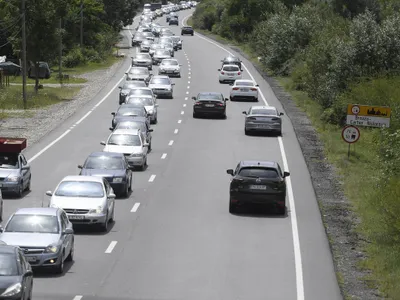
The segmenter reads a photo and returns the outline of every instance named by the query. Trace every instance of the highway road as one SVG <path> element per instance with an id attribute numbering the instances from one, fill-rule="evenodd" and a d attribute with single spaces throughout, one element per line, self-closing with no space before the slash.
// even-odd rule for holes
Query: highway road
<path id="1" fill-rule="evenodd" d="M 60 276 L 38 273 L 34 279 L 34 300 L 129 300 L 139 299 L 158 300 L 256 300 L 260 299 L 283 300 L 332 300 L 341 299 L 331 255 L 309 174 L 289 118 L 284 116 L 283 137 L 244 136 L 244 112 L 254 103 L 228 102 L 227 120 L 192 119 L 192 97 L 202 91 L 220 91 L 229 97 L 229 85 L 219 84 L 217 70 L 223 57 L 227 55 L 227 49 L 197 34 L 183 37 L 183 50 L 176 53 L 176 57 L 182 64 L 182 78 L 175 79 L 174 99 L 159 99 L 159 123 L 153 126 L 153 149 L 148 159 L 148 170 L 134 172 L 134 190 L 128 199 L 116 199 L 116 221 L 106 234 L 90 230 L 76 231 L 75 262 L 66 266 L 66 273 Z M 127 61 L 104 89 L 89 103 L 55 130 L 25 152 L 33 171 L 32 191 L 21 199 L 5 199 L 4 219 L 18 208 L 48 205 L 47 190 L 52 190 L 64 176 L 79 173 L 77 165 L 82 163 L 90 152 L 102 150 L 101 142 L 110 134 L 111 114 L 118 106 L 118 87 L 131 62 Z M 225 169 L 234 168 L 239 160 L 277 160 L 291 175 L 288 184 L 288 214 L 284 217 L 277 217 L 271 214 L 255 214 L 250 210 L 238 215 L 228 214 L 229 178 Z M 283 109 L 269 86 L 244 57 L 245 70 L 243 78 L 255 78 L 263 94 L 261 101 Z M 179 12 L 181 22 L 194 11 Z M 181 29 L 178 25 L 172 29 L 179 35 Z M 159 22 L 165 24 L 165 17 Z"/>

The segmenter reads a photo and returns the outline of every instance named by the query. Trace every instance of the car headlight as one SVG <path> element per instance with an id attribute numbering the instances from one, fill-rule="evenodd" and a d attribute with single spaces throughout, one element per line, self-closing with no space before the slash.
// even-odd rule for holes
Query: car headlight
<path id="1" fill-rule="evenodd" d="M 21 283 L 16 283 L 6 289 L 1 295 L 1 296 L 10 297 L 16 295 L 20 293 L 22 289 L 22 287 Z"/>
<path id="2" fill-rule="evenodd" d="M 101 214 L 103 211 L 103 207 L 101 206 L 99 206 L 95 209 L 91 209 L 90 208 L 89 213 Z"/>
<path id="3" fill-rule="evenodd" d="M 133 153 L 135 154 L 131 154 L 130 157 L 142 157 L 143 155 L 143 153 Z"/>
<path id="4" fill-rule="evenodd" d="M 50 246 L 46 247 L 44 252 L 47 253 L 57 253 L 59 249 L 59 247 L 54 245 L 48 245 Z"/>
<path id="5" fill-rule="evenodd" d="M 122 177 L 116 177 L 114 178 L 113 179 L 113 183 L 120 183 L 124 180 L 123 179 Z"/>
<path id="6" fill-rule="evenodd" d="M 146 112 L 151 115 L 152 114 L 154 113 L 154 110 L 152 109 L 150 109 Z"/>
<path id="7" fill-rule="evenodd" d="M 8 176 L 5 181 L 12 182 L 18 182 L 20 180 L 20 176 L 16 176 L 12 175 L 14 176 Z"/>

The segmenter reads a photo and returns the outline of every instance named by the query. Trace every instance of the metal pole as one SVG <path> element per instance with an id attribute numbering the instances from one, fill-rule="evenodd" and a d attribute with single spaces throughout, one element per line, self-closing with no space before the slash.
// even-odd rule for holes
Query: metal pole
<path id="1" fill-rule="evenodd" d="M 26 43 L 26 18 L 25 11 L 26 13 L 25 4 L 25 0 L 22 0 L 21 6 L 22 8 L 22 60 L 22 85 L 23 101 L 24 109 L 28 108 L 27 107 L 27 93 L 26 89 L 27 79 L 27 74 Z"/>
<path id="2" fill-rule="evenodd" d="M 83 9 L 84 5 L 83 0 L 81 0 L 80 5 L 80 19 L 81 17 L 80 24 L 80 46 L 83 47 L 83 23 L 84 25 L 83 20 L 84 22 L 83 15 Z"/>
<path id="3" fill-rule="evenodd" d="M 64 83 L 63 82 L 62 73 L 62 49 L 63 51 L 62 42 L 62 19 L 60 16 L 59 23 L 59 57 L 59 76 L 60 84 Z"/>
<path id="4" fill-rule="evenodd" d="M 349 142 L 348 147 L 348 160 L 350 157 L 350 148 L 351 144 Z"/>

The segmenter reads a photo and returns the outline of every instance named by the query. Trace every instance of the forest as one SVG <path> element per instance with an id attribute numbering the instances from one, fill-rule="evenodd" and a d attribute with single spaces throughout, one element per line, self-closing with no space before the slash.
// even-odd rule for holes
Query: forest
<path id="1" fill-rule="evenodd" d="M 392 299 L 399 299 L 400 295 L 400 196 L 400 75 L 400 0 L 333 0 L 329 1 L 277 0 L 202 0 L 189 22 L 200 32 L 213 35 L 240 47 L 250 57 L 257 61 L 269 76 L 277 78 L 294 97 L 304 99 L 297 103 L 307 112 L 326 146 L 325 151 L 330 162 L 334 164 L 343 180 L 344 190 L 358 219 L 357 230 L 367 242 L 365 248 L 367 259 L 358 266 L 373 271 L 369 283 L 379 288 L 382 293 Z M 345 126 L 347 104 L 389 106 L 392 111 L 390 128 L 361 128 L 361 138 L 357 145 L 356 154 L 347 161 L 347 146 L 340 138 L 341 129 Z"/>

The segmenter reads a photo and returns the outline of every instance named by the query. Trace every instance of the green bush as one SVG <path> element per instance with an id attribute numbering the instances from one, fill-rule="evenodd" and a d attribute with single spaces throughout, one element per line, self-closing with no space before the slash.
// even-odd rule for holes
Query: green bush
<path id="1" fill-rule="evenodd" d="M 70 50 L 68 54 L 63 57 L 63 65 L 68 68 L 72 68 L 77 66 L 80 65 L 86 64 L 88 61 L 87 57 L 83 54 L 83 52 L 81 48 L 72 48 L 74 49 Z"/>

